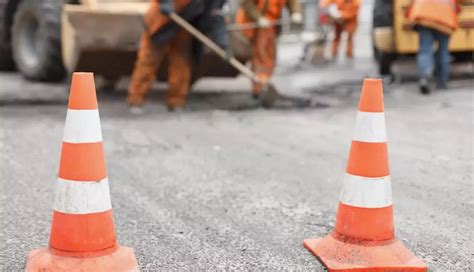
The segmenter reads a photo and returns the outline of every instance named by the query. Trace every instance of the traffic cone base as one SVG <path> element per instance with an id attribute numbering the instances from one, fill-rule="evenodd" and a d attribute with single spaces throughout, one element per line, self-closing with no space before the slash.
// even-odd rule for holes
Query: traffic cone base
<path id="1" fill-rule="evenodd" d="M 330 234 L 323 238 L 307 239 L 304 240 L 304 246 L 320 260 L 329 271 L 395 271 L 399 272 L 406 271 L 427 271 L 426 265 L 418 258 L 401 242 L 395 239 L 388 242 L 375 245 L 364 245 L 348 243 L 339 241 Z"/>
<path id="2" fill-rule="evenodd" d="M 57 251 L 50 248 L 43 248 L 31 251 L 28 256 L 26 267 L 25 271 L 30 272 L 44 271 L 53 272 L 67 271 L 74 272 L 87 271 L 106 272 L 110 271 L 125 272 L 138 272 L 139 269 L 133 249 L 128 247 L 117 246 L 115 251 L 111 252 L 105 250 L 103 254 L 98 253 L 99 256 L 88 255 L 87 257 L 82 256 L 63 256 L 63 254 L 57 254 Z"/>

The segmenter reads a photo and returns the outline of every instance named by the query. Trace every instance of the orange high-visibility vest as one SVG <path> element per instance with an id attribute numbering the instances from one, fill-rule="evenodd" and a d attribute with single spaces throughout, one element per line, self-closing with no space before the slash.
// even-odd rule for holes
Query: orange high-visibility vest
<path id="1" fill-rule="evenodd" d="M 450 34 L 454 32 L 458 27 L 457 5 L 456 0 L 415 0 L 410 8 L 408 13 L 408 17 L 411 23 L 416 25 L 420 25 L 431 28 L 435 29 L 446 34 Z"/>
<path id="2" fill-rule="evenodd" d="M 256 0 L 256 3 L 260 11 L 263 11 L 265 17 L 266 17 L 271 21 L 280 19 L 283 8 L 286 4 L 287 0 Z M 264 11 L 265 7 L 265 2 L 269 2 L 266 5 L 266 11 Z"/>

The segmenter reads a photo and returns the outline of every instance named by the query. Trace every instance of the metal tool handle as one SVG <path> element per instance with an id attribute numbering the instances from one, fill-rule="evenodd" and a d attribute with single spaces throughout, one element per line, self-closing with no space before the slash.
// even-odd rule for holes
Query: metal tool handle
<path id="1" fill-rule="evenodd" d="M 250 29 L 255 29 L 260 28 L 259 24 L 256 22 L 250 22 L 252 23 L 236 24 L 231 24 L 227 25 L 227 31 L 240 31 Z M 279 26 L 284 26 L 289 25 L 292 23 L 286 20 L 277 20 L 275 21 L 270 21 L 270 23 L 268 27 Z"/>
<path id="2" fill-rule="evenodd" d="M 257 83 L 262 83 L 261 81 L 252 70 L 233 57 L 229 57 L 224 49 L 223 49 L 201 32 L 192 25 L 185 20 L 180 16 L 174 12 L 167 15 L 176 23 L 187 31 L 204 44 L 208 47 L 223 59 L 229 62 L 232 66 L 238 70 L 253 81 Z"/>

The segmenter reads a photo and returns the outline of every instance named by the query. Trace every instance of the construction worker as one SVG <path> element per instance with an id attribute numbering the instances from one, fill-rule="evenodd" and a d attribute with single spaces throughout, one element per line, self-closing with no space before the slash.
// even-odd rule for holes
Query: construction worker
<path id="1" fill-rule="evenodd" d="M 419 78 L 419 86 L 421 94 L 428 94 L 431 92 L 430 87 L 430 82 L 432 77 L 434 64 L 433 47 L 433 43 L 436 41 L 438 45 L 437 54 L 436 52 L 438 71 L 438 76 L 436 84 L 438 89 L 447 89 L 447 84 L 449 77 L 449 68 L 450 56 L 448 48 L 450 35 L 458 28 L 458 15 L 460 8 L 456 0 L 415 0 L 407 11 L 408 18 L 419 34 L 419 50 L 417 58 Z"/>
<path id="2" fill-rule="evenodd" d="M 276 58 L 276 40 L 278 29 L 275 23 L 280 19 L 283 8 L 287 6 L 291 14 L 291 22 L 297 24 L 302 24 L 302 19 L 301 8 L 299 0 L 240 0 L 240 8 L 236 15 L 236 19 L 237 23 L 243 25 L 243 33 L 250 41 L 252 48 L 252 68 L 263 84 L 253 82 L 253 97 L 258 98 L 265 82 L 269 80 L 272 75 L 275 66 Z M 257 28 L 249 28 L 244 26 L 255 22 Z"/>
<path id="3" fill-rule="evenodd" d="M 328 8 L 329 15 L 333 20 L 335 35 L 332 46 L 332 53 L 333 59 L 337 58 L 339 45 L 341 40 L 341 36 L 343 32 L 347 32 L 346 58 L 350 59 L 353 58 L 353 37 L 357 27 L 358 21 L 358 13 L 360 5 L 360 0 L 322 0 L 321 7 Z"/>
<path id="4" fill-rule="evenodd" d="M 168 57 L 169 64 L 168 69 L 168 80 L 169 88 L 166 99 L 166 103 L 170 111 L 181 108 L 185 105 L 189 90 L 191 77 L 192 47 L 192 39 L 191 35 L 171 22 L 167 15 L 175 10 L 180 14 L 185 13 L 185 19 L 192 20 L 202 12 L 203 7 L 201 1 L 189 0 L 153 0 L 145 16 L 146 29 L 142 35 L 136 61 L 129 88 L 128 93 L 127 101 L 129 105 L 135 108 L 143 105 L 145 96 L 149 91 L 156 77 L 157 70 L 165 57 Z"/>

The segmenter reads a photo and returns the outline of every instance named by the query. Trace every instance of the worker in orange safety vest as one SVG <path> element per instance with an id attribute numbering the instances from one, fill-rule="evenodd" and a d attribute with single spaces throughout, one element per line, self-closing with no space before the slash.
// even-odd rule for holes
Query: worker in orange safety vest
<path id="1" fill-rule="evenodd" d="M 434 66 L 433 45 L 436 40 L 438 47 L 436 55 L 439 74 L 436 84 L 438 89 L 447 89 L 447 84 L 449 77 L 449 64 L 450 60 L 449 47 L 449 40 L 450 36 L 458 27 L 458 14 L 460 11 L 460 7 L 456 0 L 414 0 L 407 11 L 407 15 L 410 22 L 415 28 L 419 34 L 419 50 L 417 58 L 419 77 L 419 86 L 421 94 L 429 94 L 431 91 L 431 79 L 433 74 Z"/>
<path id="2" fill-rule="evenodd" d="M 347 34 L 346 58 L 351 59 L 353 56 L 353 40 L 354 34 L 357 28 L 358 22 L 358 14 L 360 6 L 360 0 L 322 0 L 320 6 L 324 8 L 328 8 L 329 15 L 333 19 L 334 29 L 335 34 L 331 50 L 333 58 L 337 58 L 338 50 L 340 44 L 342 32 L 346 32 Z"/>
<path id="3" fill-rule="evenodd" d="M 280 18 L 285 5 L 289 10 L 291 15 L 291 22 L 295 24 L 301 24 L 303 19 L 301 12 L 301 6 L 299 0 L 240 0 L 240 8 L 236 15 L 236 23 L 243 25 L 256 22 L 257 28 L 243 28 L 243 33 L 250 41 L 252 49 L 252 69 L 263 84 L 253 82 L 253 97 L 258 98 L 264 84 L 269 80 L 273 73 L 276 62 L 276 40 L 278 32 L 278 27 L 276 23 Z"/>

